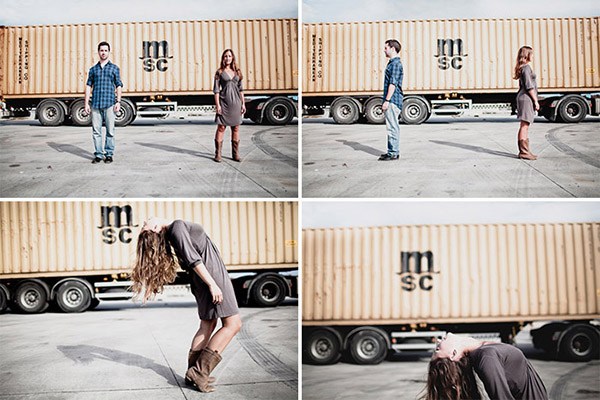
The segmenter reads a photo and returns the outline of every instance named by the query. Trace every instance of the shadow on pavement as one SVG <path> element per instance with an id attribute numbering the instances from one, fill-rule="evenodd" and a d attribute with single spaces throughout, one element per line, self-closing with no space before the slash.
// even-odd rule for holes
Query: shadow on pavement
<path id="1" fill-rule="evenodd" d="M 385 152 L 374 148 L 369 146 L 364 145 L 360 143 L 354 141 L 342 140 L 337 140 L 337 142 L 339 142 L 343 144 L 344 145 L 348 146 L 357 151 L 361 151 L 371 155 L 377 156 L 378 157 Z"/>
<path id="2" fill-rule="evenodd" d="M 467 144 L 449 142 L 436 140 L 430 140 L 430 142 L 437 144 L 454 147 L 460 148 L 480 153 L 485 153 L 511 158 L 518 158 L 516 154 L 513 154 L 505 152 L 493 150 L 478 146 L 466 145 Z"/>
<path id="3" fill-rule="evenodd" d="M 155 149 L 169 152 L 173 152 L 179 154 L 186 154 L 201 158 L 213 159 L 213 155 L 209 153 L 205 153 L 198 151 L 187 149 L 180 148 L 168 145 L 163 145 L 151 143 L 136 142 L 136 144 L 147 147 Z"/>
<path id="4" fill-rule="evenodd" d="M 47 145 L 58 152 L 64 152 L 69 153 L 87 160 L 91 160 L 95 157 L 92 153 L 77 146 L 69 144 L 63 144 L 52 142 L 47 142 Z"/>
<path id="5" fill-rule="evenodd" d="M 65 356 L 77 364 L 81 364 L 86 365 L 91 363 L 95 360 L 106 360 L 133 367 L 138 367 L 151 370 L 165 378 L 170 385 L 179 387 L 178 380 L 183 380 L 182 376 L 177 376 L 170 368 L 156 363 L 150 359 L 139 355 L 101 347 L 88 345 L 78 345 L 76 346 L 57 346 L 57 349 L 61 351 Z"/>

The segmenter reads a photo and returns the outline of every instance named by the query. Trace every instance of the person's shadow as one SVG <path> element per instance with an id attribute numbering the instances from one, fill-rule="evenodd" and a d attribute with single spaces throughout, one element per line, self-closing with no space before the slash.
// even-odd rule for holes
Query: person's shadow
<path id="1" fill-rule="evenodd" d="M 183 381 L 182 377 L 178 375 L 168 367 L 159 364 L 148 358 L 138 355 L 117 350 L 110 349 L 89 345 L 79 345 L 75 346 L 57 346 L 57 349 L 61 351 L 66 357 L 77 363 L 85 365 L 92 363 L 95 359 L 102 360 L 106 360 L 133 367 L 137 367 L 151 370 L 165 378 L 170 385 L 179 387 L 179 381 Z"/>
<path id="2" fill-rule="evenodd" d="M 356 151 L 361 151 L 375 156 L 379 156 L 383 153 L 381 151 L 374 148 L 354 141 L 342 140 L 338 140 L 336 141 L 342 143 L 342 144 L 350 147 Z"/>
<path id="3" fill-rule="evenodd" d="M 94 159 L 94 154 L 74 145 L 68 144 L 63 144 L 52 142 L 47 142 L 47 145 L 58 152 L 66 152 L 85 159 L 90 160 Z"/>
<path id="4" fill-rule="evenodd" d="M 518 158 L 517 155 L 505 152 L 493 150 L 478 146 L 474 146 L 460 143 L 456 143 L 444 141 L 434 140 L 430 140 L 430 142 L 437 144 L 460 148 L 480 153 L 486 153 L 505 157 L 514 158 Z"/>
<path id="5" fill-rule="evenodd" d="M 138 145 L 154 149 L 181 154 L 186 154 L 202 158 L 213 159 L 213 155 L 211 154 L 193 150 L 176 147 L 174 146 L 158 144 L 150 143 L 136 142 Z"/>

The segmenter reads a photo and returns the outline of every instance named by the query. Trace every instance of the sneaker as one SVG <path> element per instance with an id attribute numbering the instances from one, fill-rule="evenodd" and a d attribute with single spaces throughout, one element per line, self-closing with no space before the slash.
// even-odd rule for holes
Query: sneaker
<path id="1" fill-rule="evenodd" d="M 397 160 L 399 159 L 399 155 L 396 155 L 384 154 L 379 157 L 378 161 L 386 161 Z"/>
<path id="2" fill-rule="evenodd" d="M 111 156 L 107 156 L 104 160 L 104 162 L 108 164 L 113 162 L 113 157 Z"/>
<path id="3" fill-rule="evenodd" d="M 96 164 L 101 162 L 102 160 L 102 158 L 96 157 L 92 160 L 92 164 Z"/>

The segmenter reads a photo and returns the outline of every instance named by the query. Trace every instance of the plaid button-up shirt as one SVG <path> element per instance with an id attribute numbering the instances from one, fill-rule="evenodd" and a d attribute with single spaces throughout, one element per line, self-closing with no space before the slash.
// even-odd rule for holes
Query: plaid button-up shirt
<path id="1" fill-rule="evenodd" d="M 115 94 L 116 88 L 123 85 L 120 75 L 119 67 L 109 61 L 104 67 L 101 67 L 100 62 L 90 68 L 88 75 L 87 85 L 93 88 L 92 93 L 91 108 L 104 109 L 113 106 L 116 102 Z"/>
<path id="2" fill-rule="evenodd" d="M 384 102 L 387 98 L 389 85 L 392 84 L 395 86 L 395 89 L 390 100 L 390 103 L 395 104 L 398 108 L 402 109 L 403 94 L 402 89 L 403 71 L 403 67 L 401 61 L 399 57 L 394 57 L 389 60 L 385 70 L 385 74 L 383 96 Z"/>

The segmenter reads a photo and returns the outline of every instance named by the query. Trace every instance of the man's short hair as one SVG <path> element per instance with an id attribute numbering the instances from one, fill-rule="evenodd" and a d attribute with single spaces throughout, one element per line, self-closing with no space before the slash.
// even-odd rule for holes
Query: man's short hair
<path id="1" fill-rule="evenodd" d="M 104 41 L 103 41 L 98 44 L 98 52 L 102 46 L 107 46 L 109 51 L 110 51 L 110 44 L 108 42 Z"/>
<path id="2" fill-rule="evenodd" d="M 401 49 L 401 46 L 398 40 L 392 39 L 390 39 L 385 42 L 389 47 L 391 47 L 395 49 L 397 53 L 399 53 Z"/>

